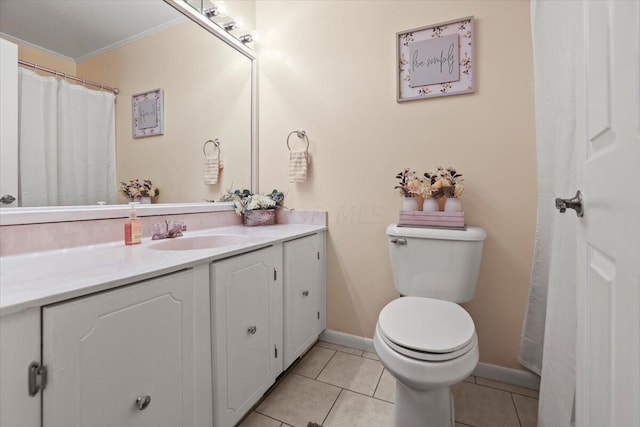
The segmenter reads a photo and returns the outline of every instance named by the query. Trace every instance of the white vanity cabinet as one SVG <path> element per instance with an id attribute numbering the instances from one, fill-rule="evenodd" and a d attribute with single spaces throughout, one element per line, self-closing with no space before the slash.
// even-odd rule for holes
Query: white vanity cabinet
<path id="1" fill-rule="evenodd" d="M 212 291 L 212 306 L 214 377 L 214 418 L 216 427 L 229 427 L 236 424 L 274 383 L 278 375 L 283 371 L 282 354 L 282 245 L 278 245 L 211 263 Z"/>
<path id="2" fill-rule="evenodd" d="M 208 269 L 202 266 L 105 292 L 42 308 L 42 361 L 48 372 L 48 384 L 42 392 L 43 427 L 179 426 L 184 427 L 212 425 L 211 400 L 211 377 Z"/>
<path id="3" fill-rule="evenodd" d="M 316 341 L 319 335 L 326 327 L 325 245 L 325 233 L 319 233 L 284 243 L 284 368 L 288 368 L 300 355 Z"/>

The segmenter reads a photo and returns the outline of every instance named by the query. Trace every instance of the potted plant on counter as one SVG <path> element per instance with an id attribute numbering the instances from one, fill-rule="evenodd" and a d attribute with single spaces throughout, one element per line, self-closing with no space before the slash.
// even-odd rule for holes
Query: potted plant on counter
<path id="1" fill-rule="evenodd" d="M 270 225 L 275 224 L 276 209 L 283 206 L 285 194 L 275 189 L 268 195 L 254 194 L 250 191 L 246 189 L 233 191 L 228 190 L 226 194 L 221 197 L 220 201 L 225 202 L 234 202 L 236 214 L 243 216 L 245 226 Z"/>
<path id="2" fill-rule="evenodd" d="M 141 181 L 139 179 L 135 179 L 128 182 L 121 182 L 120 191 L 128 200 L 130 202 L 151 203 L 159 194 L 159 189 L 153 185 L 151 180 L 145 179 Z"/>

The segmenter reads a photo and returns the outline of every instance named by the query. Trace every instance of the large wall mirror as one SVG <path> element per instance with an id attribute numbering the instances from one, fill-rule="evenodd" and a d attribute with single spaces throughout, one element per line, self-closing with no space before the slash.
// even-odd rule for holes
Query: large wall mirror
<path id="1" fill-rule="evenodd" d="M 87 168 L 106 172 L 112 166 L 116 174 L 109 183 L 115 190 L 115 196 L 83 197 L 77 200 L 59 196 L 50 203 L 36 197 L 19 197 L 21 207 L 52 205 L 90 205 L 105 201 L 109 204 L 124 203 L 128 200 L 118 191 L 122 181 L 149 179 L 160 191 L 155 203 L 190 203 L 217 200 L 227 188 L 256 188 L 255 97 L 255 57 L 247 50 L 226 41 L 180 9 L 201 7 L 200 1 L 122 0 L 99 1 L 93 0 L 0 0 L 0 37 L 18 45 L 19 60 L 57 71 L 57 75 L 26 65 L 20 65 L 24 74 L 36 72 L 41 80 L 56 80 L 79 86 L 84 85 L 65 76 L 74 76 L 118 90 L 113 111 L 115 150 L 114 157 L 102 152 L 97 156 L 105 161 L 99 164 L 89 152 L 102 149 L 102 138 L 95 149 L 91 133 L 104 134 L 103 125 L 90 120 L 70 129 L 66 121 L 50 117 L 53 108 L 61 109 L 74 100 L 73 96 L 52 101 L 48 97 L 52 89 L 37 90 L 35 95 L 42 104 L 42 111 L 25 110 L 20 102 L 19 139 L 31 136 L 46 140 L 56 138 L 64 140 L 69 135 L 88 140 L 84 146 L 68 145 L 57 153 L 44 153 L 51 148 L 30 145 L 29 150 L 19 150 L 18 175 L 22 187 L 52 186 L 51 174 L 85 181 Z M 133 137 L 132 96 L 157 89 L 163 90 L 163 134 L 138 138 Z M 217 147 L 208 140 L 218 140 L 223 165 L 215 184 L 204 180 L 205 157 L 217 158 Z M 92 114 L 93 107 L 84 104 L 69 106 L 73 118 Z M 252 20 L 254 2 L 234 2 L 235 7 L 248 9 L 241 12 L 247 20 Z M 86 89 L 97 92 L 110 92 L 85 83 Z M 60 170 L 51 172 L 55 162 Z M 63 161 L 61 156 L 70 156 L 71 160 Z M 65 188 L 58 188 L 57 193 L 65 193 Z M 42 156 L 43 161 L 29 161 Z"/>

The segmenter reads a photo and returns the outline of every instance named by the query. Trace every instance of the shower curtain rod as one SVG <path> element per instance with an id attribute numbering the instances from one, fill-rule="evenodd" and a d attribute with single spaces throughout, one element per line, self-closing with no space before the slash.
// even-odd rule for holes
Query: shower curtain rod
<path id="1" fill-rule="evenodd" d="M 82 83 L 84 85 L 89 85 L 97 87 L 103 90 L 111 92 L 116 95 L 119 93 L 119 89 L 107 86 L 84 79 L 66 74 L 61 72 L 19 59 L 18 63 L 26 67 L 33 68 L 35 72 L 35 70 L 40 70 L 52 74 L 56 76 L 60 76 L 64 79 L 67 79 Z"/>

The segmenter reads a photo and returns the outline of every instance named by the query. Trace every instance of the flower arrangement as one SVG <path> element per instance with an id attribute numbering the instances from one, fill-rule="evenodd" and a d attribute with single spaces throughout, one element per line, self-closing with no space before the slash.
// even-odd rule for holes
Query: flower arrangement
<path id="1" fill-rule="evenodd" d="M 124 196 L 132 199 L 134 198 L 145 197 L 156 198 L 159 194 L 159 189 L 152 184 L 151 180 L 145 179 L 141 182 L 138 178 L 134 180 L 129 180 L 129 182 L 121 182 L 120 191 Z"/>
<path id="2" fill-rule="evenodd" d="M 420 195 L 422 191 L 421 184 L 422 184 L 422 180 L 416 176 L 416 173 L 407 168 L 402 171 L 396 175 L 396 179 L 400 180 L 398 184 L 394 188 L 404 197 L 414 197 Z"/>
<path id="3" fill-rule="evenodd" d="M 233 202 L 235 206 L 235 210 L 238 215 L 241 215 L 249 211 L 261 209 L 275 209 L 283 206 L 285 195 L 281 192 L 275 189 L 268 195 L 254 194 L 247 189 L 243 190 L 237 190 L 233 191 L 229 190 L 221 197 L 220 201 L 227 202 Z"/>
<path id="4" fill-rule="evenodd" d="M 440 197 L 444 196 L 448 198 L 461 198 L 464 190 L 464 179 L 461 173 L 460 175 L 453 167 L 443 168 L 441 165 L 436 171 L 430 174 L 431 178 L 433 182 L 432 187 L 433 188 L 432 192 L 439 194 L 435 197 Z"/>
<path id="5" fill-rule="evenodd" d="M 464 178 L 457 170 L 451 167 L 445 169 L 441 166 L 434 172 L 427 172 L 423 174 L 424 179 L 416 176 L 416 173 L 407 168 L 400 172 L 395 177 L 401 181 L 394 187 L 403 197 L 413 197 L 420 196 L 426 199 L 433 198 L 437 199 L 444 196 L 450 198 L 461 198 L 464 190 Z"/>

